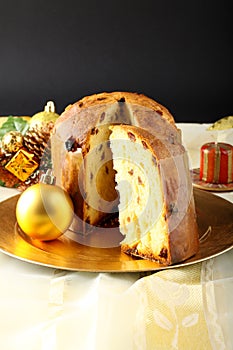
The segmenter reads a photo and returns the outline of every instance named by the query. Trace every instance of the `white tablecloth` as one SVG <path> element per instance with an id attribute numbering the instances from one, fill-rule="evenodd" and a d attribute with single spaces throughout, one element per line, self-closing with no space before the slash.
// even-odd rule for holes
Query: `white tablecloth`
<path id="1" fill-rule="evenodd" d="M 71 272 L 48 268 L 24 262 L 0 253 L 0 350 L 95 350 L 120 350 L 194 349 L 233 349 L 233 305 L 232 301 L 233 289 L 233 249 L 215 258 L 194 265 L 157 272 L 143 276 L 138 273 L 129 273 L 123 274 Z M 206 132 L 206 124 L 177 124 L 183 132 L 183 139 L 190 156 L 190 166 L 199 167 L 199 147 L 205 142 L 211 140 L 212 136 Z M 0 201 L 18 192 L 0 187 Z M 229 192 L 219 195 L 233 202 L 233 193 Z"/>

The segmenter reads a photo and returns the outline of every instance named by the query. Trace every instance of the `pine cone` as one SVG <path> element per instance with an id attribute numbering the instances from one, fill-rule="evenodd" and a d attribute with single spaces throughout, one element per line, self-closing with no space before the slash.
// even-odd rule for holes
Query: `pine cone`
<path id="1" fill-rule="evenodd" d="M 32 127 L 30 127 L 24 136 L 24 144 L 25 146 L 29 151 L 30 152 L 34 154 L 40 159 L 45 156 L 43 152 L 50 153 L 50 137 L 54 126 L 54 122 L 49 122 L 49 123 L 41 125 L 35 125 Z"/>

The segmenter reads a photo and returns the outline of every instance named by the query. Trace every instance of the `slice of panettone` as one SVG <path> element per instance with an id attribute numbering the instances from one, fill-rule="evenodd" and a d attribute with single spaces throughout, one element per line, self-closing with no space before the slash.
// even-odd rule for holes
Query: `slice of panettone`
<path id="1" fill-rule="evenodd" d="M 116 172 L 116 181 L 120 199 L 119 210 L 119 217 L 120 231 L 125 237 L 121 245 L 122 251 L 126 253 L 157 261 L 163 265 L 169 265 L 186 259 L 195 254 L 198 248 L 198 231 L 191 182 L 186 153 L 182 145 L 164 142 L 147 131 L 134 126 L 124 125 L 115 125 L 110 127 L 112 132 L 110 136 L 114 168 Z"/>

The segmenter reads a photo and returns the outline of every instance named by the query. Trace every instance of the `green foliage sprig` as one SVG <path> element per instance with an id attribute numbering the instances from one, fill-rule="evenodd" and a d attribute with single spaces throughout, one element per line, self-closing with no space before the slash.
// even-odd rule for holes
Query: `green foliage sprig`
<path id="1" fill-rule="evenodd" d="M 8 132 L 13 131 L 18 131 L 22 133 L 23 136 L 26 132 L 29 126 L 29 124 L 25 119 L 18 117 L 9 116 L 7 120 L 4 122 L 0 128 L 0 141 L 4 135 Z"/>

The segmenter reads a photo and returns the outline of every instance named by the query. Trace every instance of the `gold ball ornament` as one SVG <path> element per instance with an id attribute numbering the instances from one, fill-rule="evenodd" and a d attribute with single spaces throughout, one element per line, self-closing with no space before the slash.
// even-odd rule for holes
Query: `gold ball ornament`
<path id="1" fill-rule="evenodd" d="M 2 141 L 2 146 L 3 150 L 7 153 L 16 153 L 19 149 L 23 147 L 23 136 L 20 132 L 16 131 L 10 131 L 3 136 Z"/>
<path id="2" fill-rule="evenodd" d="M 33 115 L 30 120 L 29 122 L 30 126 L 30 128 L 35 127 L 35 126 L 40 127 L 51 122 L 55 122 L 59 116 L 55 111 L 55 106 L 53 101 L 48 101 L 44 108 L 44 111 L 39 112 Z"/>
<path id="3" fill-rule="evenodd" d="M 43 183 L 38 183 L 31 186 L 24 191 L 20 196 L 16 206 L 16 216 L 18 224 L 24 233 L 33 239 L 44 241 L 54 240 L 63 234 L 69 227 L 72 221 L 74 213 L 73 203 L 67 192 L 66 192 L 61 188 L 55 185 Z"/>

